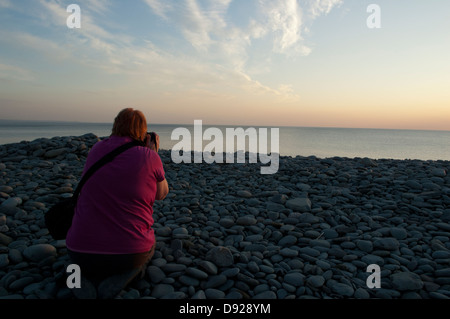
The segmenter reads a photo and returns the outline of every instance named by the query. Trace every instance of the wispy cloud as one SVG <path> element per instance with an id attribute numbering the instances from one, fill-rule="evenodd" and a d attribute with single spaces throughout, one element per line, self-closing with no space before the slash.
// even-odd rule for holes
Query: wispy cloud
<path id="1" fill-rule="evenodd" d="M 167 19 L 166 13 L 167 15 L 168 11 L 172 11 L 172 6 L 165 0 L 144 0 L 145 3 L 152 9 L 154 13 L 161 17 L 165 19 Z"/>
<path id="2" fill-rule="evenodd" d="M 303 34 L 315 19 L 322 15 L 326 15 L 335 7 L 341 4 L 343 0 L 282 0 L 278 1 L 266 0 L 252 0 L 262 14 L 256 18 L 249 12 L 249 18 L 246 26 L 236 26 L 229 22 L 229 10 L 233 0 L 214 1 L 205 3 L 197 0 L 188 0 L 171 5 L 159 0 L 144 0 L 154 13 L 168 20 L 179 29 L 190 44 L 201 53 L 224 52 L 223 59 L 228 58 L 236 68 L 241 68 L 245 61 L 247 51 L 251 46 L 253 40 L 268 36 L 273 37 L 273 52 L 289 55 L 308 55 L 312 51 L 305 43 Z"/>
<path id="3" fill-rule="evenodd" d="M 324 14 L 328 14 L 334 7 L 339 6 L 343 3 L 343 0 L 308 0 L 308 11 L 314 19 Z"/>
<path id="4" fill-rule="evenodd" d="M 230 18 L 233 0 L 202 1 L 198 0 L 173 1 L 153 0 L 141 0 L 153 12 L 181 34 L 184 40 L 191 45 L 196 53 L 179 52 L 155 45 L 150 39 L 120 32 L 120 27 L 113 29 L 107 15 L 114 5 L 114 1 L 100 0 L 81 0 L 77 2 L 82 8 L 82 28 L 71 32 L 65 27 L 67 18 L 67 1 L 59 0 L 39 0 L 36 4 L 40 7 L 31 13 L 43 25 L 51 27 L 48 38 L 41 33 L 31 34 L 20 31 L 4 31 L 5 36 L 16 41 L 18 45 L 24 46 L 45 55 L 66 59 L 76 64 L 90 67 L 106 74 L 120 74 L 138 85 L 165 85 L 184 90 L 212 90 L 221 87 L 233 87 L 234 91 L 244 91 L 259 95 L 264 94 L 279 98 L 298 98 L 289 83 L 271 87 L 250 76 L 248 70 L 248 61 L 253 42 L 258 39 L 273 41 L 272 52 L 277 54 L 296 55 L 307 55 L 311 51 L 304 41 L 305 26 L 319 16 L 327 13 L 342 1 L 338 0 L 304 1 L 296 0 L 251 0 L 258 12 L 249 13 L 247 20 L 237 26 Z M 16 69 L 15 78 L 26 78 L 27 73 Z M 0 6 L 10 5 L 9 0 L 0 0 Z M 265 59 L 269 60 L 270 52 L 266 53 Z M 4 74 L 13 74 L 14 70 L 9 70 Z M 253 61 L 251 65 L 264 64 Z M 265 69 L 269 70 L 270 66 L 266 64 Z"/>
<path id="5" fill-rule="evenodd" d="M 267 16 L 268 22 L 268 26 L 275 35 L 274 46 L 274 51 L 280 53 L 284 53 L 299 43 L 302 39 L 302 10 L 296 0 L 277 1 L 263 0 L 261 3 Z"/>
<path id="6" fill-rule="evenodd" d="M 286 54 L 290 56 L 295 55 L 309 55 L 312 50 L 305 42 L 304 35 L 314 20 L 322 15 L 326 15 L 336 6 L 341 4 L 343 0 L 308 0 L 304 1 L 292 0 L 275 1 L 267 0 L 260 0 L 261 9 L 265 14 L 267 21 L 266 27 L 274 34 L 273 52 Z"/>
<path id="7" fill-rule="evenodd" d="M 10 0 L 0 0 L 0 8 L 7 8 L 12 7 L 12 2 L 11 4 Z"/>
<path id="8" fill-rule="evenodd" d="M 0 79 L 6 80 L 23 81 L 33 81 L 36 79 L 35 78 L 31 71 L 18 66 L 1 64 L 0 62 Z"/>
<path id="9" fill-rule="evenodd" d="M 246 71 L 252 43 L 257 39 L 273 39 L 272 52 L 290 57 L 295 56 L 305 56 L 310 54 L 312 50 L 306 43 L 304 39 L 305 31 L 317 17 L 328 13 L 343 0 L 282 0 L 278 1 L 266 0 L 247 0 L 254 4 L 258 13 L 248 12 L 248 21 L 238 26 L 233 24 L 230 15 L 232 0 L 226 0 L 206 2 L 195 0 L 188 0 L 181 2 L 170 2 L 170 5 L 160 0 L 144 0 L 154 14 L 164 18 L 182 33 L 184 38 L 204 59 L 205 63 L 219 63 L 237 74 L 246 75 L 241 79 L 246 79 L 251 87 L 264 87 L 261 83 L 251 78 Z M 267 87 L 265 91 L 280 95 L 286 95 L 289 91 L 270 88 Z"/>
<path id="10" fill-rule="evenodd" d="M 46 57 L 50 61 L 62 61 L 69 58 L 71 55 L 69 48 L 63 47 L 58 43 L 52 40 L 33 35 L 25 32 L 19 31 L 0 31 L 0 43 L 13 47 L 23 48 L 30 51 L 38 53 L 42 56 Z"/>

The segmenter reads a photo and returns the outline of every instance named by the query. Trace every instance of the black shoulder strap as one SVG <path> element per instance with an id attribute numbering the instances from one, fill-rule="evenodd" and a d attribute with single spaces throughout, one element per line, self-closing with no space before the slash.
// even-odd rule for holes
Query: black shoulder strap
<path id="1" fill-rule="evenodd" d="M 76 201 L 83 186 L 90 177 L 100 168 L 106 164 L 112 161 L 115 157 L 129 149 L 136 146 L 142 146 L 143 144 L 138 141 L 134 141 L 129 143 L 122 145 L 106 155 L 93 165 L 89 169 L 83 176 L 76 189 L 72 197 L 74 201 Z"/>

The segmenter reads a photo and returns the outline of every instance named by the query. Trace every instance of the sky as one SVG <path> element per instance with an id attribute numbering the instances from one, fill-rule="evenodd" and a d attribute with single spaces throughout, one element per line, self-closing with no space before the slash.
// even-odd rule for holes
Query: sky
<path id="1" fill-rule="evenodd" d="M 143 111 L 149 123 L 166 124 L 193 124 L 195 119 L 209 125 L 291 126 L 450 130 L 450 1 L 434 0 L 183 0 L 176 1 L 151 0 L 0 0 L 0 119 L 111 122 L 122 108 L 132 107 Z M 67 9 L 72 3 L 80 7 L 80 28 L 69 28 L 67 22 L 76 22 Z M 368 10 L 371 4 L 377 4 L 377 10 Z"/>

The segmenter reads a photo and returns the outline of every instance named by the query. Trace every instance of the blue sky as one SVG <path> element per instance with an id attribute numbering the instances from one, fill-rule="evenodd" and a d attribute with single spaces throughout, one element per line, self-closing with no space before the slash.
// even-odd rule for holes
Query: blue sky
<path id="1" fill-rule="evenodd" d="M 141 109 L 152 123 L 191 124 L 196 118 L 208 124 L 393 128 L 450 130 L 450 2 L 439 0 L 316 0 L 187 0 L 173 1 L 151 0 L 69 0 L 0 0 L 0 118 L 12 119 L 111 122 L 119 110 L 125 107 Z M 74 2 L 81 7 L 81 29 L 69 29 L 65 22 L 70 15 L 65 8 Z M 381 28 L 369 29 L 366 22 L 370 14 L 366 9 L 372 2 L 381 8 Z"/>

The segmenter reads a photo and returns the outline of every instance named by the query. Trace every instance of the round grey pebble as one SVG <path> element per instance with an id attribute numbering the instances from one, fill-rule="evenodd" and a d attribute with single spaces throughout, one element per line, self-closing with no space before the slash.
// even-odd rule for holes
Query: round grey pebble
<path id="1" fill-rule="evenodd" d="M 163 281 L 166 276 L 165 274 L 159 267 L 151 265 L 152 266 L 148 266 L 146 271 L 148 276 L 152 282 L 157 284 Z"/>
<path id="2" fill-rule="evenodd" d="M 223 299 L 225 296 L 225 292 L 222 291 L 217 289 L 211 288 L 209 288 L 205 290 L 205 294 L 207 299 Z"/>
<path id="3" fill-rule="evenodd" d="M 57 252 L 55 247 L 51 245 L 47 244 L 38 244 L 26 248 L 23 252 L 23 256 L 30 260 L 35 262 L 39 262 L 49 257 L 56 257 Z"/>
<path id="4" fill-rule="evenodd" d="M 391 275 L 391 281 L 394 288 L 395 289 L 399 291 L 403 291 L 416 290 L 421 289 L 423 286 L 423 282 L 420 277 L 420 276 L 415 273 L 409 272 L 398 272 Z"/>
<path id="5" fill-rule="evenodd" d="M 308 277 L 306 281 L 307 283 L 308 284 L 313 287 L 316 288 L 322 287 L 324 285 L 325 281 L 324 277 L 319 275 L 315 275 L 315 276 Z"/>
<path id="6" fill-rule="evenodd" d="M 9 265 L 9 259 L 7 254 L 0 254 L 0 269 L 5 267 Z"/>
<path id="7" fill-rule="evenodd" d="M 186 269 L 186 273 L 191 276 L 200 280 L 204 280 L 208 278 L 208 274 L 205 272 L 196 268 L 190 267 Z"/>
<path id="8" fill-rule="evenodd" d="M 228 248 L 221 246 L 217 246 L 219 247 L 215 247 L 208 252 L 206 256 L 206 259 L 212 262 L 219 267 L 227 267 L 233 265 L 234 261 L 234 258 L 231 252 Z"/>
<path id="9" fill-rule="evenodd" d="M 303 274 L 296 272 L 294 273 L 289 273 L 284 276 L 284 282 L 291 285 L 298 287 L 303 285 L 305 276 Z"/>
<path id="10" fill-rule="evenodd" d="M 259 293 L 252 297 L 254 298 L 251 299 L 277 299 L 277 295 L 272 291 L 266 291 Z"/>
<path id="11" fill-rule="evenodd" d="M 174 288 L 172 285 L 166 284 L 158 284 L 152 289 L 151 296 L 158 299 L 158 298 L 162 298 L 164 296 L 174 292 Z"/>
<path id="12" fill-rule="evenodd" d="M 343 283 L 335 282 L 337 283 L 332 284 L 331 286 L 331 290 L 335 293 L 341 296 L 350 297 L 352 297 L 354 293 L 354 291 L 353 287 Z"/>
<path id="13" fill-rule="evenodd" d="M 367 240 L 358 240 L 356 243 L 357 247 L 361 250 L 365 252 L 369 253 L 373 251 L 373 243 L 371 241 Z"/>

